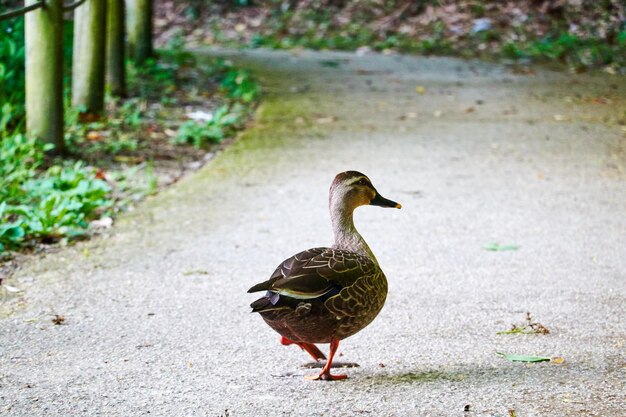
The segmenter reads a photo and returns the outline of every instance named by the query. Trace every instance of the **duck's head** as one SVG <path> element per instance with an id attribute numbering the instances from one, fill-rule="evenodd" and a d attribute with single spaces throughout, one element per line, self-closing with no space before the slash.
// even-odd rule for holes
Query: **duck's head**
<path id="1" fill-rule="evenodd" d="M 331 210 L 340 208 L 351 211 L 362 205 L 371 205 L 383 207 L 397 208 L 401 208 L 400 204 L 383 197 L 376 190 L 367 176 L 357 171 L 348 171 L 337 174 L 332 183 L 330 189 L 329 202 Z"/>

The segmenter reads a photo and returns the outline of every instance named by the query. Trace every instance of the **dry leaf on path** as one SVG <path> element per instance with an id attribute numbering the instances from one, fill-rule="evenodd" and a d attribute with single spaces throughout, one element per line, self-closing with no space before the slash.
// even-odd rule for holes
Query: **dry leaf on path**
<path id="1" fill-rule="evenodd" d="M 317 118 L 315 123 L 322 124 L 328 124 L 337 121 L 337 118 L 334 116 L 330 116 L 326 117 Z"/>
<path id="2" fill-rule="evenodd" d="M 13 286 L 12 286 L 6 284 L 2 284 L 2 288 L 3 286 L 7 292 L 13 293 L 17 293 L 22 291 L 22 290 Z"/>

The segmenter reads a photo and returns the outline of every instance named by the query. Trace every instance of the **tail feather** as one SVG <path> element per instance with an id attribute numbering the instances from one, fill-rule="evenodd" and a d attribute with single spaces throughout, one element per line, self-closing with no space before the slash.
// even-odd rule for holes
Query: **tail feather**
<path id="1" fill-rule="evenodd" d="M 268 290 L 270 285 L 270 280 L 263 282 L 255 285 L 248 290 L 247 292 L 250 293 L 261 291 Z"/>
<path id="2" fill-rule="evenodd" d="M 269 298 L 270 297 L 261 297 L 255 301 L 250 304 L 251 309 L 252 307 L 252 312 L 257 312 L 262 311 L 267 308 L 270 307 L 274 307 L 271 302 Z"/>
<path id="3" fill-rule="evenodd" d="M 265 312 L 273 310 L 279 310 L 292 308 L 287 305 L 277 302 L 279 301 L 278 294 L 274 294 L 271 296 L 265 296 L 251 303 L 252 312 Z"/>

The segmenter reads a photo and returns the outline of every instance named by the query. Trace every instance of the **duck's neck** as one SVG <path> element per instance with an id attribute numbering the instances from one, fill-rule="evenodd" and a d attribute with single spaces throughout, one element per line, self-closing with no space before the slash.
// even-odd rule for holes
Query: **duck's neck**
<path id="1" fill-rule="evenodd" d="M 378 263 L 373 253 L 363 238 L 355 228 L 353 220 L 353 209 L 339 206 L 333 206 L 331 203 L 330 210 L 331 218 L 335 242 L 333 247 L 336 248 L 358 253 L 371 258 L 377 265 Z"/>

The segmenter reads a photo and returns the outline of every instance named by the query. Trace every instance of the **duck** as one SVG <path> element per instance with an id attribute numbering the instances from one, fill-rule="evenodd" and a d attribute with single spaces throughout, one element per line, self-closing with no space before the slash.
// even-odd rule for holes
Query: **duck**
<path id="1" fill-rule="evenodd" d="M 370 324 L 383 308 L 388 292 L 387 279 L 371 249 L 354 225 L 353 213 L 356 208 L 366 205 L 400 209 L 401 205 L 380 195 L 367 176 L 357 171 L 346 171 L 337 174 L 331 184 L 329 192 L 329 208 L 335 243 L 329 247 L 318 247 L 302 251 L 283 261 L 275 270 L 269 279 L 251 287 L 247 293 L 266 291 L 264 295 L 250 305 L 253 313 L 258 313 L 267 324 L 281 336 L 282 345 L 296 345 L 308 353 L 318 362 L 327 358 L 315 344 L 330 344 L 329 355 L 319 375 L 304 377 L 313 380 L 343 380 L 348 376 L 331 374 L 332 362 L 341 341 L 355 334 Z"/>

